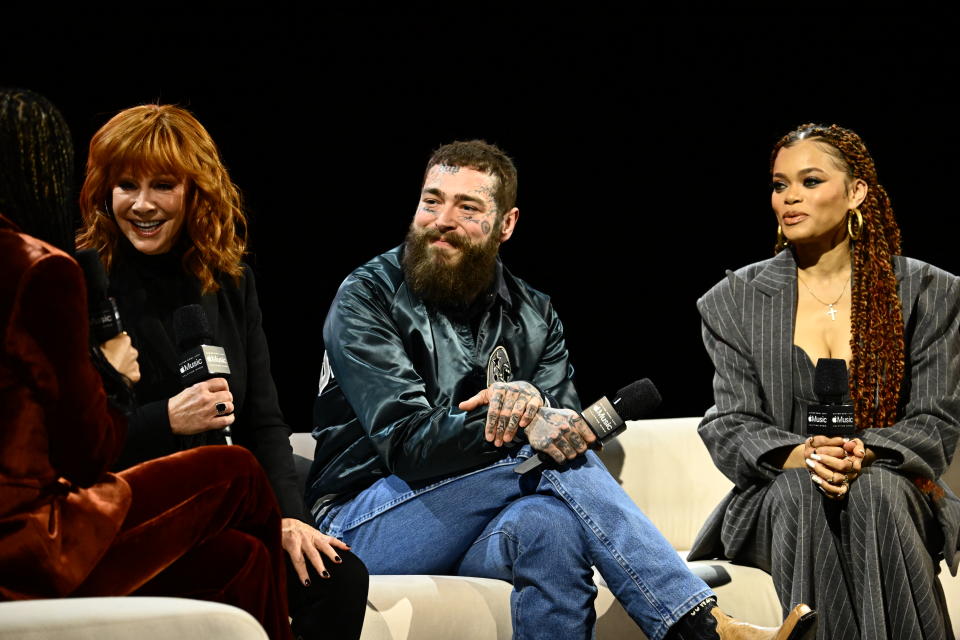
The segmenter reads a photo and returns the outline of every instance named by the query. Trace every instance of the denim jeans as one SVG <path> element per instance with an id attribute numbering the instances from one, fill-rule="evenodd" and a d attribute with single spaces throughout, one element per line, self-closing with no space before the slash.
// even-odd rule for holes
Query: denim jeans
<path id="1" fill-rule="evenodd" d="M 333 506 L 318 522 L 318 528 L 347 542 L 364 560 L 371 574 L 440 574 L 498 578 L 513 583 L 511 606 L 514 638 L 590 638 L 595 624 L 593 566 L 597 568 L 613 593 L 651 640 L 659 640 L 680 617 L 713 593 L 704 582 L 690 573 L 671 546 L 621 488 L 592 451 L 559 468 L 517 476 L 512 467 L 532 453 L 526 445 L 513 457 L 462 475 L 413 486 L 393 475 L 382 479 L 348 501 Z"/>

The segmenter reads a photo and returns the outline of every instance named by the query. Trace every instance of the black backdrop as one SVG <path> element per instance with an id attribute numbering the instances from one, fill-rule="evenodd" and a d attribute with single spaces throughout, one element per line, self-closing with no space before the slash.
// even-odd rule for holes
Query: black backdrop
<path id="1" fill-rule="evenodd" d="M 294 430 L 308 430 L 322 351 L 321 327 L 328 305 L 343 277 L 358 264 L 400 242 L 416 206 L 424 162 L 433 148 L 450 140 L 479 137 L 502 145 L 515 159 L 520 173 L 519 230 L 501 252 L 512 271 L 552 296 L 566 328 L 581 397 L 587 403 L 642 376 L 651 377 L 665 396 L 659 416 L 699 415 L 711 404 L 711 368 L 701 343 L 695 302 L 726 270 L 770 256 L 776 227 L 768 202 L 768 153 L 778 136 L 804 121 L 835 122 L 859 131 L 871 149 L 903 229 L 905 253 L 960 274 L 954 193 L 958 170 L 956 21 L 942 17 L 684 15 L 651 17 L 586 12 L 540 20 L 509 12 L 454 15 L 375 9 L 345 13 L 280 8 L 242 16 L 183 14 L 164 6 L 151 15 L 122 15 L 15 30 L 0 42 L 0 84 L 29 87 L 50 97 L 64 111 L 77 141 L 79 181 L 88 139 L 110 115 L 141 102 L 177 103 L 192 109 L 218 142 L 233 178 L 244 192 L 251 220 L 251 254 L 283 409 Z"/>

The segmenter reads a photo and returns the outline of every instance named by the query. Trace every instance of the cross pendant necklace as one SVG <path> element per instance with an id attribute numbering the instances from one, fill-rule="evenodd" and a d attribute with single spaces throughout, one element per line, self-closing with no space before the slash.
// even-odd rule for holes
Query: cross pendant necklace
<path id="1" fill-rule="evenodd" d="M 798 278 L 813 298 L 820 303 L 828 307 L 828 309 L 825 313 L 830 316 L 831 320 L 835 322 L 838 311 L 833 307 L 843 296 L 850 281 L 849 279 L 845 282 L 840 294 L 833 302 L 826 302 L 821 300 L 800 277 L 798 272 Z"/>

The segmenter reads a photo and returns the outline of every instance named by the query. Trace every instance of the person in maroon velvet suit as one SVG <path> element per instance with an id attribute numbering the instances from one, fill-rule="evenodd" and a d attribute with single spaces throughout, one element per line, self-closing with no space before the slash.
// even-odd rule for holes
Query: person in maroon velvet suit
<path id="1" fill-rule="evenodd" d="M 69 190 L 73 160 L 69 132 L 62 117 L 46 99 L 27 91 L 0 89 L 0 336 L 0 600 L 73 596 L 160 595 L 202 598 L 240 606 L 257 618 L 271 638 L 292 638 L 287 613 L 279 509 L 265 475 L 251 453 L 239 447 L 203 447 L 139 465 L 117 475 L 106 472 L 123 447 L 126 431 L 125 415 L 110 406 L 100 375 L 91 363 L 85 286 L 80 267 L 66 252 L 27 233 L 43 236 L 64 249 L 70 246 Z M 103 356 L 133 378 L 137 377 L 136 354 L 125 335 L 104 347 Z"/>

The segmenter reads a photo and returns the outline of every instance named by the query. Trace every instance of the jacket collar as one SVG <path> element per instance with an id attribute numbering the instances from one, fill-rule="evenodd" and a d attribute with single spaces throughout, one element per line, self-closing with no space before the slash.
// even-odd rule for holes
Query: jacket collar
<path id="1" fill-rule="evenodd" d="M 796 263 L 792 251 L 788 249 L 782 251 L 769 261 L 751 282 L 754 287 L 769 296 L 776 296 L 781 294 L 789 288 L 795 286 L 796 278 Z"/>
<path id="2" fill-rule="evenodd" d="M 503 301 L 508 307 L 512 307 L 512 298 L 504 276 L 504 268 L 499 257 L 498 257 L 495 268 L 494 282 L 492 291 L 503 300 Z"/>
<path id="3" fill-rule="evenodd" d="M 792 250 L 786 249 L 777 254 L 774 258 L 768 261 L 766 265 L 755 277 L 751 282 L 757 289 L 770 296 L 780 295 L 786 289 L 795 285 L 797 264 Z M 906 270 L 901 260 L 894 258 L 893 262 L 895 277 L 898 283 L 904 278 Z"/>
<path id="4" fill-rule="evenodd" d="M 759 303 L 753 310 L 751 348 L 758 363 L 757 369 L 763 389 L 768 390 L 768 400 L 773 419 L 778 424 L 789 426 L 793 400 L 792 395 L 792 350 L 796 308 L 796 264 L 792 251 L 784 250 L 768 261 L 749 284 L 760 292 Z M 771 336 L 767 337 L 763 327 L 776 328 Z M 766 341 L 772 339 L 772 344 Z"/>

